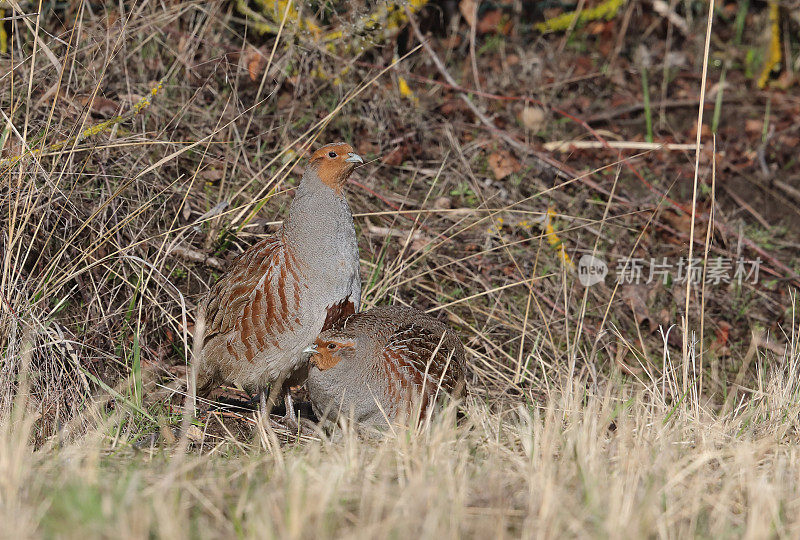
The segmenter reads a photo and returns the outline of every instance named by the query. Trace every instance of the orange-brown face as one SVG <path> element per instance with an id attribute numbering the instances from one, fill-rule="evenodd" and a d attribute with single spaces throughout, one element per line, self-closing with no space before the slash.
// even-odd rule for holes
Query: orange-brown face
<path id="1" fill-rule="evenodd" d="M 358 164 L 363 164 L 363 159 L 355 153 L 353 148 L 349 144 L 343 143 L 335 143 L 324 146 L 318 150 L 311 156 L 309 166 L 315 167 L 318 175 L 324 184 L 328 185 L 338 194 L 349 176 Z"/>
<path id="2" fill-rule="evenodd" d="M 313 346 L 307 350 L 314 349 L 308 361 L 322 372 L 335 366 L 346 356 L 348 356 L 355 351 L 355 343 L 351 341 L 339 340 L 332 340 L 317 338 Z"/>

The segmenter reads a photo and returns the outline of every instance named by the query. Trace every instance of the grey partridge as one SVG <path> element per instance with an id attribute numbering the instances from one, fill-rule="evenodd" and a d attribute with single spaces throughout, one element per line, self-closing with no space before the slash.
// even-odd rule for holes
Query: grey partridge
<path id="1" fill-rule="evenodd" d="M 285 383 L 299 377 L 294 383 L 301 384 L 305 363 L 302 352 L 320 332 L 331 327 L 339 320 L 359 310 L 361 287 L 359 272 L 359 254 L 352 214 L 343 193 L 344 185 L 356 166 L 364 162 L 347 143 L 325 145 L 312 155 L 290 207 L 288 216 L 278 233 L 254 245 L 234 260 L 227 271 L 210 290 L 201 308 L 205 322 L 202 350 L 197 368 L 196 392 L 202 397 L 222 383 L 233 384 L 253 394 L 260 394 L 262 413 L 267 417 Z M 287 419 L 295 421 L 290 395 L 286 393 Z M 272 385 L 267 406 L 265 390 Z"/>
<path id="2" fill-rule="evenodd" d="M 418 411 L 421 419 L 440 396 L 448 395 L 459 400 L 466 394 L 466 365 L 464 348 L 456 334 L 443 323 L 414 308 L 387 306 L 352 315 L 339 326 L 321 333 L 314 343 L 304 351 L 309 356 L 308 389 L 313 409 L 319 418 L 331 421 L 349 417 L 360 426 L 381 427 L 412 416 Z"/>

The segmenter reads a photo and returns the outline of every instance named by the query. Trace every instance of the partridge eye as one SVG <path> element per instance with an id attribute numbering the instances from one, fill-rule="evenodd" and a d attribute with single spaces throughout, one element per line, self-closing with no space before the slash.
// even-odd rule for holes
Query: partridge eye
<path id="1" fill-rule="evenodd" d="M 327 347 L 330 350 L 332 350 L 336 348 L 336 344 L 334 343 L 329 343 Z"/>
<path id="2" fill-rule="evenodd" d="M 328 154 L 329 157 L 332 158 L 336 158 L 337 156 L 336 152 L 332 151 L 331 150 Z"/>

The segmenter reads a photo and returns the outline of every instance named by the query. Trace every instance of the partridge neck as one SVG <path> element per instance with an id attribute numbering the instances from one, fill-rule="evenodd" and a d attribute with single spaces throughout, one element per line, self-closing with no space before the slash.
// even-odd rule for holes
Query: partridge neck
<path id="1" fill-rule="evenodd" d="M 306 254 L 317 264 L 331 257 L 336 258 L 338 254 L 355 244 L 355 232 L 351 214 L 347 201 L 322 182 L 313 171 L 309 171 L 304 176 L 289 210 L 289 216 L 284 225 L 285 240 L 300 253 Z"/>

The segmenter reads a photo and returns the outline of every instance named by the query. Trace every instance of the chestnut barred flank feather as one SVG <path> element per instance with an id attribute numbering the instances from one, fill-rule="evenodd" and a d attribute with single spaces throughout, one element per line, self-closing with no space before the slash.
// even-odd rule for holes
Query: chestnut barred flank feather
<path id="1" fill-rule="evenodd" d="M 464 348 L 456 334 L 443 323 L 413 308 L 386 306 L 349 316 L 340 327 L 322 333 L 307 351 L 311 352 L 308 386 L 313 407 L 318 416 L 332 420 L 352 414 L 355 422 L 373 426 L 382 426 L 403 416 L 413 415 L 418 409 L 421 417 L 425 416 L 438 397 L 449 395 L 455 398 L 463 398 L 466 393 L 466 379 L 467 369 Z"/>
<path id="2" fill-rule="evenodd" d="M 231 271 L 216 283 L 210 292 L 206 312 L 207 330 L 204 340 L 204 345 L 216 336 L 227 333 L 238 326 L 245 349 L 245 358 L 252 363 L 256 352 L 252 345 L 263 348 L 270 342 L 274 347 L 281 348 L 274 335 L 286 329 L 293 330 L 290 313 L 300 307 L 300 289 L 305 286 L 300 278 L 305 276 L 299 262 L 291 255 L 291 249 L 276 237 L 271 237 L 255 245 L 236 260 Z M 295 324 L 300 323 L 295 316 Z"/>
<path id="3" fill-rule="evenodd" d="M 419 393 L 421 401 L 421 414 L 425 414 L 431 396 L 435 394 L 437 387 L 449 394 L 455 393 L 459 387 L 459 380 L 463 381 L 465 375 L 462 368 L 463 358 L 463 348 L 458 353 L 443 342 L 443 332 L 434 332 L 422 325 L 411 323 L 400 327 L 391 337 L 383 350 L 384 361 L 382 366 L 387 384 L 387 391 L 394 402 L 401 402 L 412 398 Z"/>
<path id="4" fill-rule="evenodd" d="M 312 157 L 290 208 L 289 215 L 279 233 L 256 244 L 233 261 L 229 270 L 211 289 L 202 308 L 206 324 L 197 382 L 198 391 L 202 396 L 223 382 L 231 383 L 253 392 L 260 392 L 268 385 L 292 375 L 303 366 L 301 351 L 312 342 L 318 333 L 337 324 L 340 320 L 357 311 L 360 301 L 359 257 L 352 215 L 340 189 L 360 159 L 348 144 L 340 143 L 322 147 Z"/>
<path id="5" fill-rule="evenodd" d="M 334 304 L 328 308 L 326 318 L 322 330 L 323 331 L 333 328 L 344 321 L 346 318 L 355 313 L 355 307 L 352 301 L 345 299 L 340 302 L 335 304 Z"/>

